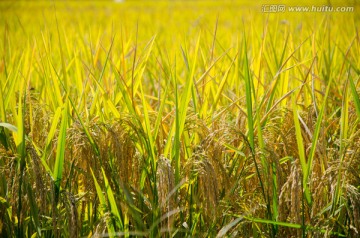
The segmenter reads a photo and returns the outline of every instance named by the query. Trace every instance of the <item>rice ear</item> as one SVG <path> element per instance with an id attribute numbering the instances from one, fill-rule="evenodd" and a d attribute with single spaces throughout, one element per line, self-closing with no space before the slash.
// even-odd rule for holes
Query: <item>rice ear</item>
<path id="1" fill-rule="evenodd" d="M 172 168 L 170 160 L 162 156 L 161 155 L 157 162 L 157 170 L 156 174 L 158 198 L 158 202 L 162 215 L 165 215 L 175 209 L 175 197 L 171 195 L 175 187 L 175 180 L 174 169 Z M 174 221 L 173 217 L 169 216 L 166 220 L 162 222 L 162 226 L 166 227 L 167 229 L 171 229 Z"/>

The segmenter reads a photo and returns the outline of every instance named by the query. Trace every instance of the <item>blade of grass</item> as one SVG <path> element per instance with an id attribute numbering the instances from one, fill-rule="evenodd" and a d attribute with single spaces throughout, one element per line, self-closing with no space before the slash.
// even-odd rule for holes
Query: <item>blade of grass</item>
<path id="1" fill-rule="evenodd" d="M 349 75 L 349 80 L 351 91 L 353 98 L 354 102 L 357 115 L 359 120 L 360 120 L 360 97 L 357 92 L 356 87 L 352 78 L 350 74 Z"/>
<path id="2" fill-rule="evenodd" d="M 177 83 L 176 74 L 176 59 L 175 62 L 175 70 L 174 79 L 175 103 L 175 128 L 174 147 L 175 155 L 174 159 L 175 163 L 175 184 L 178 184 L 180 180 L 180 134 L 179 108 Z"/>
<path id="3" fill-rule="evenodd" d="M 45 147 L 43 151 L 43 153 L 41 157 L 41 162 L 48 173 L 53 177 L 54 177 L 53 171 L 50 168 L 47 163 L 46 158 L 47 154 L 56 132 L 57 127 L 61 117 L 61 113 L 62 113 L 61 107 L 58 107 L 55 112 L 54 116 L 52 119 L 52 123 L 45 142 Z"/>
<path id="4" fill-rule="evenodd" d="M 221 228 L 221 229 L 218 233 L 216 237 L 217 238 L 224 237 L 229 230 L 233 227 L 235 226 L 245 218 L 242 216 L 241 216 L 237 218 L 228 224 Z"/>
<path id="5" fill-rule="evenodd" d="M 248 58 L 247 53 L 247 48 L 245 34 L 244 35 L 244 61 L 245 59 L 243 71 L 244 71 L 245 88 L 246 98 L 247 117 L 248 129 L 248 136 L 252 151 L 253 149 L 253 152 L 255 148 L 254 129 L 253 112 L 252 105 L 253 107 L 252 98 L 252 90 L 250 74 Z"/>
<path id="6" fill-rule="evenodd" d="M 58 21 L 57 19 L 56 12 L 55 10 L 56 25 L 58 37 L 60 53 L 61 64 L 62 66 L 62 71 L 64 83 L 66 89 L 68 89 L 67 70 L 66 72 L 65 58 L 62 43 L 61 37 L 59 29 Z"/>
<path id="7" fill-rule="evenodd" d="M 275 221 L 258 218 L 248 217 L 249 216 L 244 216 L 244 218 L 253 222 L 260 223 L 268 224 L 272 224 L 280 226 L 292 228 L 297 229 L 302 229 L 303 227 L 301 224 L 285 222 L 278 222 L 280 221 L 275 222 Z M 334 235 L 340 237 L 346 237 L 345 235 L 337 232 L 333 232 L 323 229 L 315 227 L 310 226 L 306 226 L 305 229 L 308 230 L 312 230 L 320 232 L 326 234 L 331 233 L 329 234 Z"/>
<path id="8" fill-rule="evenodd" d="M 246 216 L 244 216 L 244 218 L 253 222 L 260 223 L 271 224 L 286 227 L 298 229 L 301 229 L 302 227 L 302 225 L 300 224 L 285 222 L 275 221 L 264 219 L 258 218 L 254 218 Z"/>
<path id="9" fill-rule="evenodd" d="M 102 171 L 104 179 L 105 184 L 106 192 L 110 206 L 111 213 L 115 216 L 116 220 L 116 224 L 119 226 L 120 230 L 123 230 L 124 228 L 122 218 L 117 207 L 116 201 L 114 195 L 114 194 L 109 183 L 104 170 L 102 168 Z"/>
<path id="10" fill-rule="evenodd" d="M 0 124 L 0 128 L 1 127 L 5 128 L 15 133 L 18 133 L 18 131 L 17 127 L 9 123 L 1 122 Z"/>
<path id="11" fill-rule="evenodd" d="M 156 164 L 155 157 L 155 153 L 154 149 L 155 147 L 153 135 L 152 135 L 150 122 L 148 110 L 145 99 L 142 85 L 140 83 L 140 94 L 143 105 L 143 113 L 145 126 L 144 131 L 145 131 L 149 141 L 150 156 L 152 165 L 155 169 L 155 162 Z"/>
<path id="12" fill-rule="evenodd" d="M 22 237 L 24 234 L 24 228 L 23 221 L 21 213 L 22 213 L 22 198 L 23 196 L 22 191 L 23 183 L 22 185 L 23 180 L 23 176 L 26 165 L 26 161 L 25 159 L 26 155 L 25 126 L 26 99 L 26 90 L 24 90 L 24 81 L 22 81 L 20 88 L 20 94 L 19 99 L 18 110 L 17 125 L 18 131 L 17 135 L 18 135 L 16 144 L 18 153 L 20 158 L 19 184 L 18 191 L 18 207 L 17 216 L 18 220 L 17 233 L 18 237 Z"/>
<path id="13" fill-rule="evenodd" d="M 96 178 L 94 174 L 92 169 L 90 168 L 93 178 L 95 186 L 99 200 L 100 204 L 100 212 L 101 216 L 105 216 L 103 215 L 108 211 L 107 206 L 106 200 L 104 195 L 99 184 L 98 183 Z M 111 238 L 115 237 L 115 229 L 109 217 L 108 218 L 107 216 L 106 221 L 108 232 L 109 237 Z"/>
<path id="14" fill-rule="evenodd" d="M 311 170 L 315 153 L 316 150 L 320 132 L 322 121 L 326 106 L 328 97 L 332 83 L 333 79 L 333 77 L 331 77 L 328 83 L 327 87 L 320 110 L 318 117 L 316 121 L 315 129 L 313 133 L 312 142 L 311 148 L 308 156 L 306 174 L 304 182 L 305 187 L 308 183 L 308 179 L 311 173 Z M 305 196 L 309 196 L 309 193 L 308 195 Z"/>
<path id="15" fill-rule="evenodd" d="M 159 130 L 161 122 L 162 122 L 162 117 L 164 110 L 166 102 L 166 99 L 168 95 L 168 91 L 170 84 L 171 80 L 168 80 L 168 82 L 166 86 L 165 90 L 162 97 L 164 98 L 161 100 L 160 101 L 160 106 L 159 108 L 157 117 L 155 122 L 154 131 L 153 129 L 154 139 L 156 140 Z"/>
<path id="16" fill-rule="evenodd" d="M 10 101 L 13 97 L 15 89 L 15 86 L 18 81 L 18 77 L 20 70 L 21 72 L 20 67 L 21 67 L 24 56 L 24 54 L 21 54 L 21 56 L 19 60 L 18 65 L 15 71 L 15 75 L 11 78 L 10 79 L 10 74 L 8 78 L 10 84 L 6 91 L 7 91 L 7 93 L 4 100 L 4 110 L 6 111 L 10 102 Z"/>
<path id="17" fill-rule="evenodd" d="M 247 114 L 248 134 L 248 138 L 252 156 L 256 170 L 257 176 L 259 180 L 262 193 L 265 202 L 267 207 L 267 216 L 272 219 L 272 214 L 268 196 L 266 194 L 264 184 L 260 172 L 259 168 L 256 161 L 255 154 L 255 144 L 254 127 L 253 108 L 252 110 L 253 104 L 252 100 L 253 92 L 253 82 L 251 78 L 250 72 L 250 68 L 248 60 L 246 36 L 243 32 L 244 44 L 243 42 L 244 58 L 245 61 L 243 66 L 245 85 L 246 102 Z M 272 237 L 275 236 L 275 231 L 273 226 L 271 226 L 271 231 Z"/>
<path id="18" fill-rule="evenodd" d="M 229 67 L 225 73 L 221 81 L 220 82 L 219 87 L 217 89 L 217 93 L 216 93 L 212 107 L 212 111 L 211 115 L 214 115 L 215 110 L 221 95 L 224 88 L 224 86 L 228 78 L 230 70 L 231 70 L 232 66 L 233 66 L 237 56 L 237 54 L 232 61 Z"/>
<path id="19" fill-rule="evenodd" d="M 0 81 L 0 120 L 3 122 L 7 121 L 6 120 L 5 107 L 3 95 L 4 97 L 4 94 L 2 88 L 2 84 Z"/>
<path id="20" fill-rule="evenodd" d="M 62 117 L 59 134 L 57 143 L 56 158 L 53 172 L 54 178 L 53 176 L 55 187 L 55 200 L 57 204 L 59 198 L 60 186 L 62 178 L 62 174 L 63 170 L 65 157 L 66 139 L 66 132 L 68 124 L 68 105 L 66 101 L 65 102 L 64 108 L 62 113 Z"/>
<path id="21" fill-rule="evenodd" d="M 299 156 L 300 163 L 303 175 L 303 182 L 305 197 L 308 204 L 311 205 L 312 202 L 311 198 L 310 191 L 307 184 L 307 179 L 306 179 L 309 173 L 307 164 L 306 159 L 304 147 L 303 139 L 301 131 L 300 122 L 299 123 L 297 104 L 296 99 L 294 94 L 293 93 L 292 97 L 293 117 L 295 129 L 296 138 Z"/>
<path id="22" fill-rule="evenodd" d="M 345 156 L 346 151 L 346 147 L 345 140 L 346 140 L 348 135 L 349 117 L 349 102 L 347 82 L 345 84 L 343 92 L 343 97 L 341 113 L 340 128 L 340 146 L 339 155 L 340 159 L 339 164 L 337 177 L 337 181 L 332 205 L 332 214 L 334 217 L 335 213 L 336 209 L 337 209 L 341 194 L 341 188 L 343 187 L 342 178 L 342 174 L 343 160 Z"/>
<path id="23" fill-rule="evenodd" d="M 37 237 L 41 237 L 41 227 L 39 217 L 38 207 L 35 200 L 34 193 L 30 183 L 29 185 L 28 181 L 25 185 L 27 189 L 27 192 L 29 200 L 31 213 L 31 218 L 35 227 L 37 233 Z"/>

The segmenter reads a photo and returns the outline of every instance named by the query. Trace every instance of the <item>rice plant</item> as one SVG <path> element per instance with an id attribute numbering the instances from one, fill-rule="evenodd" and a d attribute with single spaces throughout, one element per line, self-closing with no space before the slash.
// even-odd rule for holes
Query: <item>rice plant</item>
<path id="1" fill-rule="evenodd" d="M 315 5 L 351 10 L 346 12 L 291 10 L 291 6 L 312 7 L 315 3 L 304 1 L 286 5 L 265 1 L 255 2 L 241 0 L 224 2 L 206 1 L 177 2 L 165 1 L 0 1 L 0 237 L 359 237 L 360 233 L 360 70 L 359 4 L 354 1 L 321 1 Z M 268 12 L 269 6 L 285 6 L 284 11 Z"/>

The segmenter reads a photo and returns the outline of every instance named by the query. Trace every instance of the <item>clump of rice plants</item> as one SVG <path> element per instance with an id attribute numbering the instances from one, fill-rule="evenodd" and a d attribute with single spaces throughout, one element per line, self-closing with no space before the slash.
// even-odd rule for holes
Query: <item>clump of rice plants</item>
<path id="1" fill-rule="evenodd" d="M 285 4 L 285 10 L 267 14 L 268 3 L 252 3 L 248 1 L 150 2 L 105 2 L 43 1 L 17 2 L 1 1 L 0 9 L 0 237 L 359 237 L 360 233 L 360 66 L 359 10 L 354 2 L 332 3 L 334 7 L 353 7 L 351 12 L 293 12 Z"/>

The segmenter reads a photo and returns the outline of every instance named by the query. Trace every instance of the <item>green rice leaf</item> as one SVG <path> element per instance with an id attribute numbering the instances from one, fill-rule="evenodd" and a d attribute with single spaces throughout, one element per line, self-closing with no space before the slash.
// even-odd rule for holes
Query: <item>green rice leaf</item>
<path id="1" fill-rule="evenodd" d="M 64 110 L 63 108 L 62 119 L 57 143 L 56 158 L 53 173 L 54 177 L 53 177 L 55 185 L 55 192 L 56 200 L 57 202 L 59 197 L 60 185 L 61 183 L 64 164 L 65 157 L 66 139 L 66 132 L 68 124 L 68 106 L 66 102 Z"/>
<path id="2" fill-rule="evenodd" d="M 355 105 L 357 115 L 359 120 L 360 120 L 360 97 L 357 92 L 355 84 L 351 76 L 350 75 L 349 80 L 351 91 Z"/>
<path id="3" fill-rule="evenodd" d="M 93 178 L 95 186 L 99 200 L 100 204 L 100 212 L 103 217 L 107 211 L 108 213 L 108 208 L 105 197 L 97 180 L 94 174 L 92 169 L 90 168 Z M 111 220 L 111 218 L 107 217 L 106 220 L 107 227 L 109 235 L 110 238 L 116 237 L 115 236 L 115 229 Z"/>
<path id="4" fill-rule="evenodd" d="M 112 213 L 116 218 L 116 222 L 121 230 L 125 229 L 124 228 L 123 222 L 116 203 L 115 199 L 114 194 L 109 183 L 105 173 L 103 169 L 102 170 L 105 184 L 106 192 L 110 205 L 110 209 Z"/>

